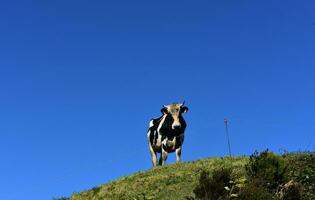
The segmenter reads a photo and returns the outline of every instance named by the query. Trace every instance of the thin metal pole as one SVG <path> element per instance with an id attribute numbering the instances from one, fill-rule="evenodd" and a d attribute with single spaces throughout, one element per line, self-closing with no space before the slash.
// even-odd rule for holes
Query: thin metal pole
<path id="1" fill-rule="evenodd" d="M 228 122 L 227 118 L 224 118 L 225 128 L 227 138 L 228 144 L 229 152 L 230 158 L 232 156 L 230 142 L 228 130 Z"/>

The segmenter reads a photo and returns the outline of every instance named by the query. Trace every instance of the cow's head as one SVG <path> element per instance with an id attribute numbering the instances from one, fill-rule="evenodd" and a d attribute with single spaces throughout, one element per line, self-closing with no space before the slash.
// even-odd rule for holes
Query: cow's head
<path id="1" fill-rule="evenodd" d="M 171 120 L 171 124 L 170 124 L 172 129 L 175 130 L 181 129 L 180 128 L 184 125 L 181 123 L 185 123 L 181 115 L 181 114 L 186 112 L 188 111 L 188 107 L 184 106 L 184 102 L 182 103 L 175 103 L 168 105 L 164 105 L 161 111 L 164 115 L 168 115 L 166 117 Z"/>

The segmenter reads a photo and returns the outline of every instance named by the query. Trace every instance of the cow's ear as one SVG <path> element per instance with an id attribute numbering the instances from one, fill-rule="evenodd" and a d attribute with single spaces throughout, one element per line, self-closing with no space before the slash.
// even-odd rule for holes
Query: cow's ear
<path id="1" fill-rule="evenodd" d="M 188 107 L 185 106 L 181 108 L 181 112 L 184 113 L 188 112 Z"/>
<path id="2" fill-rule="evenodd" d="M 161 109 L 161 111 L 163 114 L 167 114 L 167 107 L 162 106 L 164 107 Z"/>

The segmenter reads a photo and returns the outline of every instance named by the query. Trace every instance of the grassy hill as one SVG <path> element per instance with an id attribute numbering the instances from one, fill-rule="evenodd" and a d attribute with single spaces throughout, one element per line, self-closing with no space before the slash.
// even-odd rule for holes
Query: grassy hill
<path id="1" fill-rule="evenodd" d="M 190 162 L 184 162 L 176 164 L 173 164 L 161 167 L 157 167 L 145 172 L 136 173 L 130 176 L 124 177 L 118 180 L 101 186 L 85 192 L 73 195 L 72 200 L 113 199 L 185 199 L 186 196 L 192 196 L 194 187 L 197 183 L 200 171 L 204 169 L 212 170 L 220 166 L 232 165 L 236 168 L 242 168 L 246 162 L 247 158 L 243 157 L 239 157 L 237 158 L 211 158 Z"/>
<path id="2" fill-rule="evenodd" d="M 80 193 L 75 193 L 69 198 L 61 198 L 59 199 L 82 200 L 108 200 L 106 199 L 114 200 L 118 199 L 135 200 L 160 199 L 182 200 L 188 197 L 194 197 L 194 189 L 198 183 L 201 171 L 209 171 L 210 173 L 214 170 L 224 167 L 230 167 L 239 174 L 246 174 L 245 167 L 249 160 L 249 157 L 225 157 L 223 158 L 210 158 L 189 162 L 185 162 L 159 167 L 143 172 L 136 173 L 132 175 L 121 178 L 117 180 L 91 189 Z M 286 175 L 288 180 L 293 179 L 306 184 L 304 188 L 304 194 L 308 193 L 304 199 L 308 199 L 315 196 L 315 157 L 314 153 L 297 153 L 284 156 L 289 163 L 289 170 Z"/>

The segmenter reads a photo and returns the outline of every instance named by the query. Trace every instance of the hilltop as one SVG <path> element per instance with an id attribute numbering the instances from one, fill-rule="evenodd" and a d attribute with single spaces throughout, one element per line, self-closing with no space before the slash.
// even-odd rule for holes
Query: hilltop
<path id="1" fill-rule="evenodd" d="M 243 157 L 208 158 L 189 162 L 184 162 L 172 164 L 160 167 L 153 168 L 147 171 L 136 173 L 119 179 L 83 192 L 73 194 L 70 198 L 59 198 L 60 200 L 64 199 L 77 200 L 113 200 L 124 199 L 129 200 L 166 199 L 179 200 L 188 199 L 194 197 L 194 189 L 198 184 L 201 172 L 204 171 L 212 172 L 217 169 L 224 168 L 231 168 L 239 174 L 245 174 L 245 166 L 251 158 L 243 156 Z M 286 174 L 288 180 L 294 179 L 305 184 L 304 191 L 305 200 L 315 196 L 315 157 L 314 153 L 296 153 L 277 157 L 285 157 L 286 161 L 291 162 L 289 168 L 291 171 Z"/>

